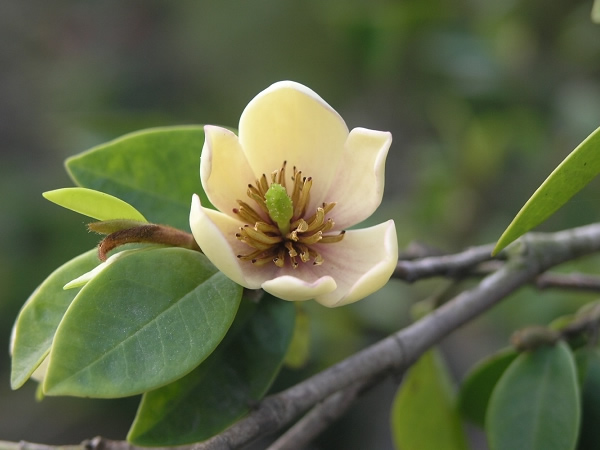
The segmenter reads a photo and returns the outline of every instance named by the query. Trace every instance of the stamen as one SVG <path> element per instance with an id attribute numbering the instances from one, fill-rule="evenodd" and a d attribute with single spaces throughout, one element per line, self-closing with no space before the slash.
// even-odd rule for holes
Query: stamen
<path id="1" fill-rule="evenodd" d="M 259 192 L 260 192 L 261 197 L 264 197 L 269 187 L 269 184 L 265 174 L 263 174 L 261 178 L 258 180 L 256 180 L 257 187 Z"/>
<path id="2" fill-rule="evenodd" d="M 307 263 L 310 259 L 310 254 L 309 249 L 306 245 L 300 244 L 298 244 L 300 251 L 299 255 L 302 262 Z"/>
<path id="3" fill-rule="evenodd" d="M 303 236 L 299 237 L 298 241 L 303 244 L 308 245 L 314 244 L 318 242 L 322 239 L 322 232 L 320 231 L 316 233 L 305 237 Z"/>
<path id="4" fill-rule="evenodd" d="M 285 173 L 287 162 L 288 161 L 284 161 L 282 165 L 282 168 L 280 169 L 278 178 L 277 183 L 282 185 L 285 189 L 286 187 L 286 180 Z"/>
<path id="5" fill-rule="evenodd" d="M 323 236 L 321 240 L 318 242 L 321 244 L 325 244 L 339 242 L 342 240 L 345 234 L 345 230 L 341 231 L 338 235 L 328 236 Z"/>
<path id="6" fill-rule="evenodd" d="M 253 264 L 260 266 L 264 265 L 271 262 L 274 262 L 274 260 L 272 256 L 267 256 L 259 258 L 258 258 L 251 261 Z"/>
<path id="7" fill-rule="evenodd" d="M 315 215 L 313 220 L 309 222 L 307 231 L 312 231 L 323 225 L 324 218 L 325 216 L 324 210 L 322 207 L 318 207 Z"/>
<path id="8" fill-rule="evenodd" d="M 294 247 L 292 243 L 288 241 L 284 245 L 285 247 L 288 251 L 289 256 L 292 257 L 297 256 L 297 252 Z"/>
<path id="9" fill-rule="evenodd" d="M 292 178 L 293 182 L 294 180 L 294 185 L 291 197 L 292 201 L 295 206 L 299 200 L 302 181 L 302 177 L 301 176 L 302 172 L 296 170 L 296 167 L 294 167 L 294 175 Z"/>
<path id="10" fill-rule="evenodd" d="M 294 203 L 294 217 L 299 217 L 304 215 L 307 204 L 308 204 L 309 198 L 310 189 L 312 185 L 312 179 L 313 178 L 309 177 L 303 180 L 303 184 L 300 193 L 300 197 L 296 203 Z"/>
<path id="11" fill-rule="evenodd" d="M 280 247 L 277 255 L 273 260 L 274 264 L 280 268 L 284 267 L 285 261 L 285 247 Z"/>
<path id="12" fill-rule="evenodd" d="M 265 202 L 264 198 L 265 197 L 260 195 L 258 190 L 251 185 L 248 185 L 247 195 L 256 202 L 259 207 L 266 213 L 268 214 L 268 209 Z"/>
<path id="13" fill-rule="evenodd" d="M 235 235 L 237 239 L 251 247 L 252 252 L 236 256 L 240 259 L 260 266 L 271 263 L 282 269 L 288 259 L 292 268 L 296 269 L 300 262 L 307 263 L 312 259 L 314 265 L 324 264 L 323 256 L 311 246 L 315 244 L 327 244 L 342 241 L 345 231 L 332 235 L 323 235 L 334 228 L 335 222 L 326 216 L 337 206 L 335 202 L 324 203 L 310 216 L 306 219 L 306 209 L 310 201 L 310 193 L 313 181 L 312 177 L 303 177 L 302 172 L 294 166 L 291 178 L 293 185 L 289 196 L 286 186 L 286 173 L 287 161 L 284 161 L 281 167 L 268 175 L 264 174 L 255 181 L 255 185 L 248 184 L 247 195 L 258 205 L 254 207 L 238 199 L 239 208 L 231 209 L 245 225 Z"/>
<path id="14" fill-rule="evenodd" d="M 245 222 L 251 225 L 263 220 L 261 216 L 250 206 L 246 203 L 240 200 L 236 200 L 240 206 L 240 208 L 234 208 L 233 211 L 236 214 Z"/>
<path id="15" fill-rule="evenodd" d="M 264 253 L 264 250 L 258 250 L 246 255 L 237 255 L 237 259 L 238 258 L 245 261 L 250 261 L 255 259 L 259 256 Z"/>
<path id="16" fill-rule="evenodd" d="M 257 221 L 254 226 L 254 229 L 261 232 L 266 233 L 278 233 L 278 228 L 274 225 L 263 222 Z"/>
<path id="17" fill-rule="evenodd" d="M 265 244 L 272 245 L 277 243 L 282 242 L 283 238 L 281 235 L 271 236 L 268 235 L 263 232 L 257 230 L 248 226 L 240 228 L 241 236 L 246 236 L 258 242 Z"/>

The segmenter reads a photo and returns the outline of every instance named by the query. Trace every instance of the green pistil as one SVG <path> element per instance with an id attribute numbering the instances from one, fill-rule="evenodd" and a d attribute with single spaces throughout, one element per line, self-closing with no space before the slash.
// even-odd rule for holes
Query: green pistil
<path id="1" fill-rule="evenodd" d="M 294 210 L 293 203 L 286 190 L 281 184 L 272 183 L 265 195 L 266 204 L 270 217 L 277 225 L 282 235 L 285 236 L 290 232 L 290 222 L 292 218 Z"/>

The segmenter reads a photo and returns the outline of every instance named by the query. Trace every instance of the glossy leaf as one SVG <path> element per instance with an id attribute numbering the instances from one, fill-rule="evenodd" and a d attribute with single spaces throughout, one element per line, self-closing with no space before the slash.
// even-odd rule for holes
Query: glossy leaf
<path id="1" fill-rule="evenodd" d="M 446 368 L 440 356 L 436 350 L 430 350 L 423 355 L 408 371 L 393 402 L 391 420 L 393 438 L 396 448 L 400 450 L 461 450 L 467 448 L 466 439 L 455 403 L 452 383 Z"/>
<path id="2" fill-rule="evenodd" d="M 128 219 L 141 222 L 146 222 L 144 216 L 132 206 L 126 202 L 118 198 L 108 194 L 91 189 L 83 188 L 63 188 L 43 193 L 44 198 L 63 207 L 95 219 L 102 221 L 117 219 Z"/>
<path id="3" fill-rule="evenodd" d="M 493 252 L 495 254 L 515 240 L 544 221 L 591 181 L 600 171 L 600 128 L 598 128 L 579 145 L 548 177 L 525 204 L 499 239 Z"/>
<path id="4" fill-rule="evenodd" d="M 478 426 L 483 427 L 485 423 L 485 416 L 490 397 L 494 388 L 504 372 L 517 356 L 517 352 L 512 349 L 505 349 L 479 362 L 470 372 L 467 376 L 460 389 L 458 401 L 458 408 L 463 416 Z"/>
<path id="5" fill-rule="evenodd" d="M 131 254 L 114 262 L 85 285 L 78 294 L 65 315 L 56 333 L 44 386 L 45 395 L 69 395 L 107 398 L 134 395 L 165 385 L 189 373 L 213 351 L 229 329 L 239 305 L 242 288 L 223 275 L 199 252 L 178 248 L 159 248 Z"/>
<path id="6" fill-rule="evenodd" d="M 258 305 L 244 299 L 232 328 L 222 343 L 199 367 L 185 377 L 159 389 L 146 393 L 143 398 L 127 440 L 137 445 L 159 446 L 180 445 L 204 440 L 221 431 L 249 412 L 251 405 L 261 399 L 279 371 L 291 338 L 294 321 L 294 305 L 265 294 Z"/>
<path id="7" fill-rule="evenodd" d="M 180 126 L 150 129 L 132 133 L 67 159 L 66 167 L 73 180 L 80 186 L 97 190 L 111 194 L 128 202 L 144 213 L 150 222 L 171 225 L 180 229 L 189 229 L 189 212 L 193 193 L 198 193 L 204 206 L 210 205 L 202 189 L 199 174 L 199 160 L 204 141 L 204 134 L 202 126 Z"/>
<path id="8" fill-rule="evenodd" d="M 11 387 L 17 389 L 23 385 L 45 358 L 49 351 L 57 328 L 65 313 L 78 291 L 76 289 L 68 291 L 62 290 L 65 283 L 92 269 L 100 264 L 95 248 L 69 261 L 54 271 L 32 294 L 22 308 L 18 316 L 13 330 L 12 353 Z"/>
<path id="9" fill-rule="evenodd" d="M 532 352 L 522 353 L 507 369 L 496 386 L 491 397 L 486 418 L 486 431 L 491 450 L 573 450 L 576 444 L 580 419 L 580 400 L 574 358 L 569 348 L 563 341 L 555 346 L 541 347 Z"/>
<path id="10" fill-rule="evenodd" d="M 580 378 L 583 380 L 582 387 L 582 417 L 580 433 L 577 450 L 596 450 L 600 448 L 600 434 L 598 428 L 600 421 L 600 349 L 596 348 L 585 347 L 578 350 L 576 354 L 578 360 L 585 359 L 585 371 Z"/>

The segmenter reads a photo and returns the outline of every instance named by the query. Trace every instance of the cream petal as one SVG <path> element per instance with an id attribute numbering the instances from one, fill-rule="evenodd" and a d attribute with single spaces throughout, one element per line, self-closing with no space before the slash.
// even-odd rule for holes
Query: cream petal
<path id="1" fill-rule="evenodd" d="M 226 214 L 235 217 L 233 209 L 238 207 L 236 200 L 250 201 L 246 194 L 248 183 L 254 184 L 256 177 L 250 167 L 236 135 L 227 129 L 215 126 L 205 126 L 205 139 L 200 162 L 200 173 L 202 185 L 210 201 L 217 209 Z"/>
<path id="2" fill-rule="evenodd" d="M 237 255 L 243 243 L 235 239 L 235 234 L 242 223 L 221 212 L 208 209 L 201 206 L 200 198 L 194 193 L 192 200 L 192 204 L 190 212 L 190 225 L 193 236 L 203 252 L 216 267 L 231 279 L 242 286 L 252 289 L 257 289 L 261 284 L 249 286 L 240 267 Z"/>
<path id="3" fill-rule="evenodd" d="M 330 215 L 335 222 L 335 229 L 344 229 L 361 222 L 370 216 L 381 203 L 384 189 L 385 161 L 392 139 L 391 133 L 360 128 L 355 128 L 350 133 L 346 142 L 344 155 L 335 178 L 326 197 L 326 202 L 337 202 Z"/>
<path id="4" fill-rule="evenodd" d="M 336 289 L 336 283 L 332 277 L 328 276 L 321 277 L 313 281 L 309 281 L 290 275 L 283 275 L 266 281 L 262 284 L 262 288 L 267 292 L 275 296 L 284 300 L 295 301 L 303 301 L 312 299 L 316 297 L 330 293 Z"/>
<path id="5" fill-rule="evenodd" d="M 190 214 L 190 226 L 194 237 L 203 252 L 214 265 L 227 276 L 235 282 L 249 289 L 259 289 L 264 281 L 276 277 L 281 270 L 273 264 L 257 266 L 247 261 L 240 260 L 236 255 L 249 253 L 252 249 L 234 236 L 243 223 L 225 214 L 211 209 L 203 208 L 199 197 L 194 194 Z"/>
<path id="6" fill-rule="evenodd" d="M 355 302 L 369 295 L 384 286 L 388 281 L 397 265 L 398 251 L 397 237 L 394 221 L 390 221 L 365 229 L 347 231 L 342 241 L 334 244 L 321 244 L 318 248 L 325 260 L 322 266 L 335 280 L 337 287 L 335 291 L 316 296 L 315 300 L 327 307 L 335 307 Z"/>
<path id="7" fill-rule="evenodd" d="M 313 178 L 309 211 L 322 203 L 335 174 L 344 150 L 344 144 L 348 135 L 347 126 L 338 113 L 313 91 L 302 85 L 288 80 L 274 84 L 257 95 L 247 106 L 241 116 L 239 126 L 239 140 L 246 154 L 247 159 L 255 175 L 269 174 L 280 168 L 283 162 L 287 160 L 288 175 L 291 176 L 294 165 L 305 175 Z"/>

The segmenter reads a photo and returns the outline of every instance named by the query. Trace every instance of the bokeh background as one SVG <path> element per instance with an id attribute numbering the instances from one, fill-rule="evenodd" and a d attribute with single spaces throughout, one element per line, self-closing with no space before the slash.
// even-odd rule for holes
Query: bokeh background
<path id="1" fill-rule="evenodd" d="M 50 204 L 40 196 L 43 191 L 72 185 L 61 165 L 66 157 L 131 131 L 161 125 L 212 123 L 235 127 L 242 109 L 255 94 L 277 80 L 293 79 L 311 87 L 343 115 L 350 128 L 357 126 L 392 131 L 394 140 L 388 159 L 385 200 L 370 222 L 395 218 L 401 250 L 415 240 L 449 252 L 495 240 L 528 197 L 558 163 L 600 123 L 600 26 L 590 22 L 591 0 L 502 0 L 351 0 L 155 1 L 7 0 L 0 7 L 0 350 L 0 410 L 0 440 L 27 440 L 52 444 L 73 443 L 98 435 L 122 440 L 135 413 L 138 398 L 113 401 L 51 397 L 36 403 L 33 381 L 17 392 L 10 391 L 8 345 L 11 326 L 23 302 L 52 269 L 95 245 L 97 238 L 85 232 L 85 218 Z M 299 372 L 285 371 L 280 386 L 334 362 L 410 322 L 410 306 L 444 287 L 444 279 L 408 285 L 394 281 L 370 298 L 340 310 L 328 310 L 309 304 L 314 348 L 308 367 Z M 594 296 L 524 289 L 482 318 L 454 333 L 441 346 L 457 381 L 480 357 L 506 344 L 512 329 L 570 311 Z M 352 411 L 314 444 L 314 448 L 391 449 L 387 414 L 398 379 L 389 381 L 364 397 Z M 599 183 L 593 183 L 541 228 L 554 230 L 598 220 Z M 571 267 L 596 272 L 600 265 L 594 257 Z M 485 448 L 481 435 L 471 429 L 474 448 Z"/>

